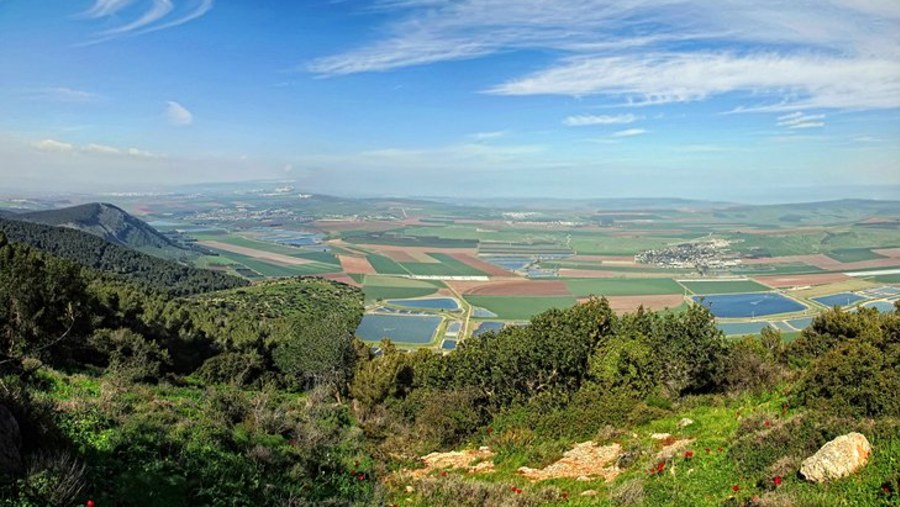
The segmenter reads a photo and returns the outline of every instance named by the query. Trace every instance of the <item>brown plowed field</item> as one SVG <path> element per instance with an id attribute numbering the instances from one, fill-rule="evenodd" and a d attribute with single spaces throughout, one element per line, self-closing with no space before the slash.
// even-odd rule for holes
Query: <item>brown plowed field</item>
<path id="1" fill-rule="evenodd" d="M 288 266 L 292 266 L 308 264 L 312 262 L 311 260 L 260 250 L 252 248 L 239 246 L 216 241 L 198 241 L 197 243 L 202 245 L 221 250 L 248 256 L 281 265 Z"/>
<path id="2" fill-rule="evenodd" d="M 350 277 L 345 274 L 341 273 L 330 273 L 328 274 L 318 275 L 323 278 L 339 282 L 356 287 L 362 286 Z"/>
<path id="3" fill-rule="evenodd" d="M 774 287 L 779 288 L 820 285 L 844 281 L 851 278 L 841 273 L 819 273 L 815 274 L 795 275 L 780 275 L 758 276 L 754 279 L 764 284 Z"/>
<path id="4" fill-rule="evenodd" d="M 504 276 L 504 277 L 513 275 L 514 274 L 500 267 L 481 260 L 469 254 L 455 253 L 451 253 L 450 256 L 462 262 L 491 276 Z"/>
<path id="5" fill-rule="evenodd" d="M 683 295 L 656 295 L 634 296 L 611 296 L 607 297 L 611 308 L 615 311 L 621 313 L 635 311 L 642 305 L 645 309 L 654 310 L 661 310 L 667 308 L 674 308 L 680 306 L 684 301 Z M 588 298 L 583 298 L 578 301 L 583 302 L 588 300 Z"/>
<path id="6" fill-rule="evenodd" d="M 393 260 L 397 262 L 420 262 L 417 258 L 405 251 L 397 250 L 386 250 L 382 252 L 388 257 Z"/>
<path id="7" fill-rule="evenodd" d="M 347 273 L 376 274 L 376 271 L 365 257 L 344 255 L 338 255 L 340 262 L 343 271 Z"/>
<path id="8" fill-rule="evenodd" d="M 539 281 L 517 280 L 512 281 L 488 282 L 465 290 L 464 294 L 471 295 L 492 295 L 515 296 L 572 296 L 565 283 L 561 281 Z"/>

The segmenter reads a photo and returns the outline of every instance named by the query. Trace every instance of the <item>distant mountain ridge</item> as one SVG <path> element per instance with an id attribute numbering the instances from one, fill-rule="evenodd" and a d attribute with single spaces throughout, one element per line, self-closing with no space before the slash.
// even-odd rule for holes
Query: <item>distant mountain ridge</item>
<path id="1" fill-rule="evenodd" d="M 177 249 L 186 250 L 183 246 L 176 243 L 145 222 L 131 215 L 117 206 L 107 203 L 89 203 L 65 208 L 22 213 L 8 218 L 53 226 L 65 227 L 82 231 L 98 236 L 107 241 L 140 250 L 154 249 L 165 250 Z"/>

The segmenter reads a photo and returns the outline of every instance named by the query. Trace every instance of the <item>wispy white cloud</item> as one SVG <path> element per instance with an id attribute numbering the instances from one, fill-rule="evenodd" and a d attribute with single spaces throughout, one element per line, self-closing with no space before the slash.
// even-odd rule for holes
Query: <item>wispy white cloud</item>
<path id="1" fill-rule="evenodd" d="M 93 6 L 83 13 L 84 17 L 91 19 L 113 18 L 118 19 L 134 13 L 134 18 L 129 22 L 98 32 L 95 38 L 85 43 L 89 45 L 108 41 L 119 37 L 143 34 L 179 26 L 201 17 L 211 10 L 214 5 L 214 0 L 192 0 L 176 3 L 172 0 L 95 0 Z"/>
<path id="2" fill-rule="evenodd" d="M 496 139 L 504 137 L 509 133 L 505 130 L 501 130 L 499 131 L 495 131 L 479 132 L 475 133 L 470 136 L 473 139 L 482 141 L 487 140 Z"/>
<path id="3" fill-rule="evenodd" d="M 631 129 L 627 129 L 616 132 L 612 134 L 612 137 L 620 138 L 625 137 L 632 137 L 642 135 L 648 133 L 649 131 L 644 129 L 638 128 L 633 128 Z"/>
<path id="4" fill-rule="evenodd" d="M 170 124 L 177 126 L 187 126 L 192 124 L 194 119 L 193 115 L 189 110 L 179 103 L 174 101 L 168 101 L 165 113 Z"/>
<path id="5" fill-rule="evenodd" d="M 777 126 L 785 127 L 789 129 L 797 129 L 818 128 L 826 126 L 824 120 L 826 116 L 824 114 L 808 115 L 800 111 L 780 116 L 777 119 Z"/>
<path id="6" fill-rule="evenodd" d="M 117 148 L 105 145 L 92 143 L 82 147 L 80 151 L 87 153 L 91 153 L 101 155 L 119 155 L 123 152 Z"/>
<path id="7" fill-rule="evenodd" d="M 47 152 L 70 152 L 74 150 L 74 145 L 67 143 L 50 139 L 45 139 L 43 140 L 35 141 L 30 145 L 34 148 L 40 151 Z"/>
<path id="8" fill-rule="evenodd" d="M 108 145 L 96 143 L 91 143 L 80 146 L 67 142 L 51 139 L 43 139 L 31 143 L 32 148 L 42 152 L 51 153 L 69 153 L 76 156 L 80 155 L 101 156 L 124 156 L 136 158 L 164 158 L 147 150 L 132 148 L 123 149 Z"/>
<path id="9" fill-rule="evenodd" d="M 618 115 L 578 115 L 570 116 L 564 119 L 563 123 L 568 126 L 582 126 L 603 125 L 626 124 L 632 123 L 643 118 L 632 114 L 622 114 Z"/>
<path id="10" fill-rule="evenodd" d="M 519 50 L 550 50 L 562 55 L 544 68 L 488 88 L 489 93 L 508 95 L 556 94 L 577 96 L 603 95 L 633 106 L 701 100 L 717 95 L 738 92 L 757 99 L 766 110 L 790 111 L 805 108 L 837 108 L 870 109 L 900 107 L 900 8 L 895 0 L 823 0 L 817 3 L 770 0 L 732 0 L 714 9 L 705 0 L 557 0 L 550 2 L 522 0 L 384 0 L 379 7 L 397 12 L 380 37 L 353 50 L 314 60 L 307 68 L 322 76 L 381 71 L 416 65 L 472 58 Z M 728 52 L 709 49 L 715 47 L 735 48 Z"/>
<path id="11" fill-rule="evenodd" d="M 101 99 L 99 95 L 91 92 L 65 87 L 46 87 L 42 88 L 38 88 L 26 91 L 25 95 L 35 99 L 48 101 L 76 103 L 92 102 Z"/>

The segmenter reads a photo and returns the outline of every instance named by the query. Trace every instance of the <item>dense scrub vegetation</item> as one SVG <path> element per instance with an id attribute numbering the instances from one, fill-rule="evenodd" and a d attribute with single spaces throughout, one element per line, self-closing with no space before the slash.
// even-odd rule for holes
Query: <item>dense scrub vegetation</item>
<path id="1" fill-rule="evenodd" d="M 767 330 L 761 336 L 726 342 L 706 308 L 696 305 L 681 313 L 639 312 L 617 316 L 603 299 L 539 315 L 529 324 L 467 339 L 453 354 L 404 353 L 385 341 L 378 356 L 351 335 L 362 315 L 362 295 L 357 289 L 321 279 L 291 279 L 180 298 L 117 278 L 103 277 L 23 244 L 0 242 L 0 429 L 16 421 L 22 441 L 1 444 L 2 505 L 71 505 L 92 498 L 100 505 L 823 505 L 895 505 L 900 496 L 900 313 L 826 311 L 790 345 L 777 331 Z M 542 467 L 556 461 L 573 442 L 620 443 L 619 477 L 611 483 L 560 479 L 532 485 L 515 472 L 519 466 Z M 856 475 L 828 486 L 806 484 L 796 474 L 800 462 L 829 440 L 848 431 L 863 431 L 875 448 L 871 463 Z M 484 446 L 494 451 L 495 473 L 480 476 L 435 471 L 414 481 L 397 470 L 420 467 L 420 457 L 432 451 Z M 658 458 L 659 444 L 647 439 L 652 432 L 673 432 L 691 444 L 682 454 Z M 576 495 L 588 488 L 600 491 L 594 498 Z M 697 421 L 688 427 L 676 425 L 683 416 Z"/>
<path id="2" fill-rule="evenodd" d="M 12 241 L 25 243 L 52 255 L 66 259 L 85 267 L 116 275 L 150 290 L 166 293 L 175 296 L 195 294 L 247 285 L 245 280 L 221 273 L 190 267 L 162 259 L 127 248 L 82 231 L 14 220 L 0 219 L 0 232 Z"/>

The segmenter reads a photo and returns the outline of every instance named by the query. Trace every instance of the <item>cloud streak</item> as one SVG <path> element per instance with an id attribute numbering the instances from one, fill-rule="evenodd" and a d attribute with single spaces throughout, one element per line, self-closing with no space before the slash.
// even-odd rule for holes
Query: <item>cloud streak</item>
<path id="1" fill-rule="evenodd" d="M 534 95 L 605 96 L 629 106 L 705 100 L 718 94 L 741 93 L 761 101 L 760 109 L 788 111 L 809 108 L 876 109 L 900 107 L 900 9 L 894 0 L 825 0 L 815 4 L 769 0 L 731 0 L 715 9 L 702 0 L 557 0 L 550 2 L 522 0 L 384 0 L 377 5 L 398 15 L 384 27 L 383 35 L 353 50 L 312 60 L 307 69 L 321 76 L 387 71 L 404 67 L 475 58 L 521 50 L 543 50 L 562 55 L 537 71 L 490 86 L 485 92 L 500 95 Z"/>
<path id="2" fill-rule="evenodd" d="M 124 149 L 102 144 L 95 143 L 91 143 L 81 146 L 66 142 L 52 139 L 44 139 L 30 143 L 31 147 L 38 151 L 46 153 L 69 153 L 74 155 L 117 156 L 148 159 L 153 158 L 164 158 L 151 152 L 132 147 Z"/>
<path id="3" fill-rule="evenodd" d="M 583 126 L 604 125 L 627 124 L 632 123 L 643 118 L 632 114 L 622 114 L 618 115 L 580 115 L 570 116 L 564 119 L 563 123 L 568 126 Z"/>
<path id="4" fill-rule="evenodd" d="M 177 4 L 172 0 L 95 0 L 94 5 L 83 14 L 84 17 L 95 20 L 109 18 L 134 17 L 130 22 L 98 32 L 95 38 L 85 43 L 85 45 L 95 44 L 126 36 L 132 36 L 149 33 L 179 26 L 199 18 L 209 12 L 214 7 L 214 0 L 193 0 Z"/>

